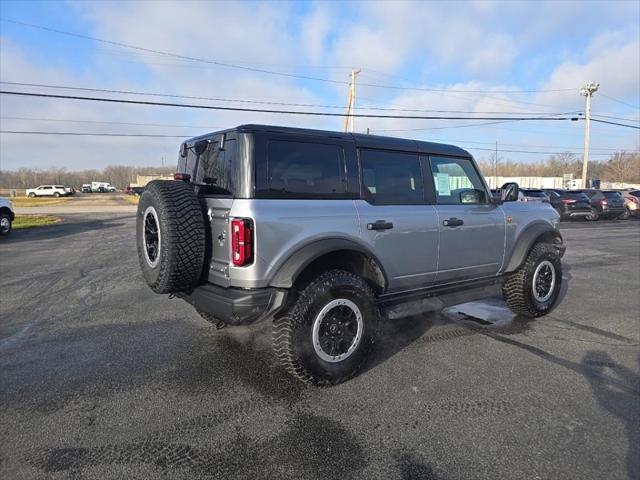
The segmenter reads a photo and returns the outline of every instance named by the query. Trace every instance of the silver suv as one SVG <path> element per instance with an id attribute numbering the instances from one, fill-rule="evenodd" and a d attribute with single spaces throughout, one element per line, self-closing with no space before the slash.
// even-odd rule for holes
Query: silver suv
<path id="1" fill-rule="evenodd" d="M 506 184 L 499 199 L 493 198 L 470 153 L 454 146 L 388 137 L 255 125 L 247 125 L 198 137 L 181 144 L 175 180 L 149 182 L 140 200 L 137 215 L 137 248 L 144 278 L 155 293 L 174 294 L 192 304 L 205 319 L 218 324 L 243 325 L 267 319 L 273 323 L 273 347 L 284 367 L 302 381 L 319 385 L 337 384 L 353 376 L 362 366 L 375 340 L 380 319 L 410 315 L 490 295 L 493 289 L 501 288 L 508 306 L 519 315 L 540 316 L 549 312 L 558 298 L 562 277 L 560 258 L 564 252 L 558 213 L 546 203 L 518 203 L 518 185 Z"/>

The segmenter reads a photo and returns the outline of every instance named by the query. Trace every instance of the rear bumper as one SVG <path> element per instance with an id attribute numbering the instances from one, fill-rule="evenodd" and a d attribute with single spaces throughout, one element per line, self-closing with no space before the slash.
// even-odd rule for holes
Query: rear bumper
<path id="1" fill-rule="evenodd" d="M 607 209 L 602 211 L 601 216 L 605 217 L 606 218 L 610 218 L 617 217 L 625 213 L 625 208 L 623 207 L 619 207 L 621 208 L 615 207 L 617 208 L 609 208 Z"/>
<path id="2" fill-rule="evenodd" d="M 187 292 L 181 292 L 176 295 L 191 304 L 198 310 L 206 313 L 230 325 L 247 325 L 269 317 L 281 309 L 285 302 L 287 290 L 272 288 L 251 289 L 225 288 L 207 283 Z"/>
<path id="3" fill-rule="evenodd" d="M 588 210 L 584 209 L 586 210 L 565 211 L 561 213 L 561 218 L 564 219 L 584 218 L 592 213 L 590 209 Z"/>

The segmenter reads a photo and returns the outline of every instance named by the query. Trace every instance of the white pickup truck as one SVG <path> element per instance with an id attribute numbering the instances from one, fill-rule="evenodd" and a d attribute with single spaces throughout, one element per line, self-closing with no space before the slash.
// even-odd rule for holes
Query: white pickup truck
<path id="1" fill-rule="evenodd" d="M 8 235 L 11 231 L 12 223 L 15 218 L 15 212 L 14 214 L 13 203 L 9 199 L 4 197 L 0 197 L 0 236 Z"/>
<path id="2" fill-rule="evenodd" d="M 33 198 L 43 196 L 50 196 L 57 197 L 69 195 L 69 193 L 65 187 L 61 185 L 42 185 L 35 188 L 26 190 L 26 196 Z"/>

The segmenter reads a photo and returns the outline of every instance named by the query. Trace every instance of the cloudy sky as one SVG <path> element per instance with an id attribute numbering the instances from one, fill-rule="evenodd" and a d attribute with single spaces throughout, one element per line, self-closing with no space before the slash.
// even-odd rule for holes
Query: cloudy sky
<path id="1" fill-rule="evenodd" d="M 343 112 L 350 68 L 362 68 L 357 87 L 357 113 L 461 116 L 544 116 L 584 110 L 584 101 L 578 89 L 592 79 L 601 85 L 593 100 L 593 118 L 637 125 L 640 115 L 640 1 L 567 2 L 276 2 L 34 2 L 1 0 L 0 5 L 0 78 L 3 90 L 255 108 Z M 143 106 L 2 95 L 0 99 L 0 131 L 20 131 L 166 135 L 176 138 L 0 134 L 0 169 L 59 166 L 71 169 L 102 167 L 112 164 L 151 165 L 174 164 L 181 138 L 243 123 L 263 123 L 341 130 L 342 118 Z M 556 121 L 414 120 L 408 119 L 356 119 L 357 131 L 455 143 L 470 150 L 479 160 L 487 159 L 497 140 L 501 158 L 517 161 L 541 161 L 551 152 L 573 151 L 581 155 L 584 122 Z M 598 123 L 592 123 L 592 158 L 603 159 L 616 149 L 639 149 L 639 130 Z M 199 99 L 84 91 L 12 84 L 8 82 L 204 97 Z M 86 37 L 144 48 L 135 49 Z"/>

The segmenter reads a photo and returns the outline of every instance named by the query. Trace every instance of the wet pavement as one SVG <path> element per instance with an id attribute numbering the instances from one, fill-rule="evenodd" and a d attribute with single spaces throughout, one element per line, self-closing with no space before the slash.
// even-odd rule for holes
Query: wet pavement
<path id="1" fill-rule="evenodd" d="M 32 231 L 17 231 L 0 242 L 0 478 L 68 478 L 81 479 L 154 478 L 437 479 L 619 479 L 640 478 L 640 221 L 565 224 L 563 228 L 567 249 L 561 305 L 549 316 L 534 321 L 511 316 L 500 299 L 494 298 L 415 318 L 385 322 L 376 354 L 362 374 L 344 385 L 322 389 L 307 387 L 286 376 L 271 354 L 269 325 L 218 330 L 204 322 L 186 302 L 152 294 L 142 281 L 137 262 L 132 215 L 67 215 L 61 224 Z"/>

